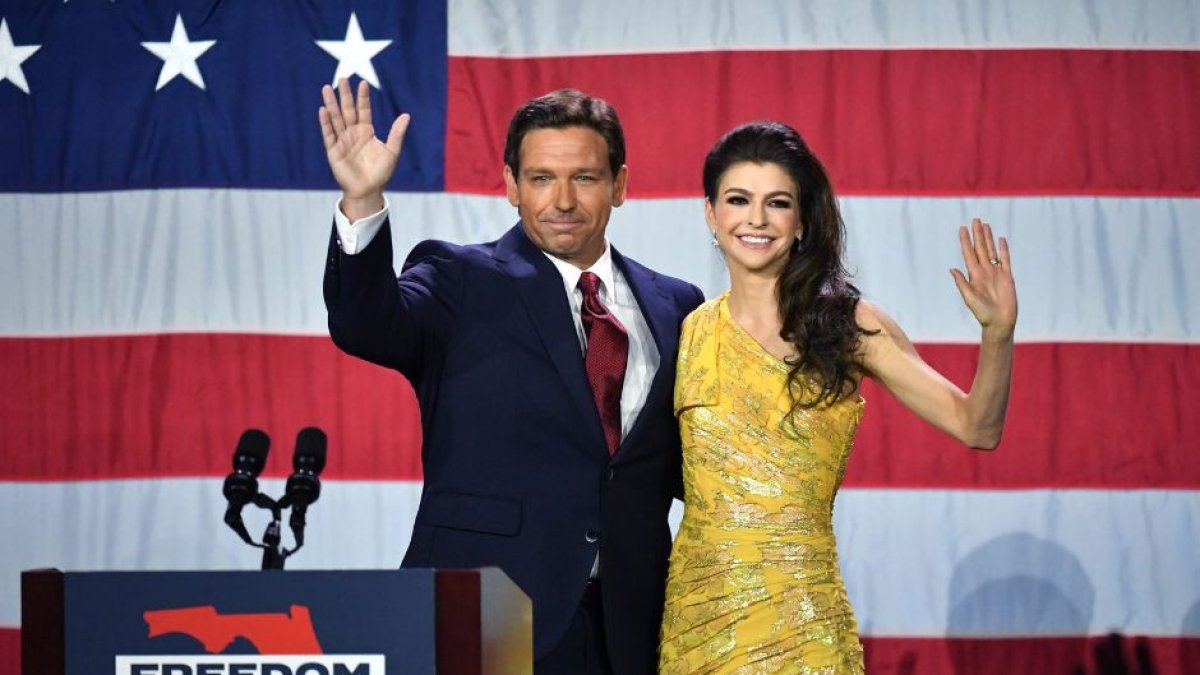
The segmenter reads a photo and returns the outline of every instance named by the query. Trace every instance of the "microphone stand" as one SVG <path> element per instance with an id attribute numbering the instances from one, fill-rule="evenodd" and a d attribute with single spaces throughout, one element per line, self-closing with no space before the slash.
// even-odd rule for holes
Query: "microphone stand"
<path id="1" fill-rule="evenodd" d="M 285 556 L 281 554 L 279 545 L 281 541 L 279 513 L 276 513 L 272 522 L 268 524 L 263 536 L 263 552 L 261 570 L 271 570 L 275 569 L 282 570 L 284 566 Z"/>
<path id="2" fill-rule="evenodd" d="M 305 521 L 304 514 L 296 512 L 298 507 L 292 504 L 289 496 L 285 495 L 282 499 L 276 500 L 260 492 L 255 494 L 251 503 L 260 508 L 271 511 L 272 517 L 264 532 L 261 543 L 254 542 L 247 536 L 242 537 L 252 546 L 263 549 L 261 570 L 283 570 L 286 558 L 298 551 L 303 546 Z M 292 506 L 293 512 L 290 522 L 296 545 L 290 550 L 282 547 L 282 510 Z"/>
<path id="3" fill-rule="evenodd" d="M 282 510 L 278 502 L 267 496 L 259 493 L 254 500 L 255 505 L 265 509 L 269 509 L 272 513 L 272 520 L 268 524 L 264 532 L 261 545 L 263 552 L 261 566 L 261 570 L 284 570 L 284 561 L 289 553 L 281 551 L 281 516 Z"/>

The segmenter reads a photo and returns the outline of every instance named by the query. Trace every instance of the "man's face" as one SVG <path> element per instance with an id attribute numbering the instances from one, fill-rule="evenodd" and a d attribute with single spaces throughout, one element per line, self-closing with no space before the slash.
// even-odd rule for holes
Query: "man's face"
<path id="1" fill-rule="evenodd" d="M 534 129 L 525 135 L 520 146 L 519 176 L 515 176 L 507 165 L 504 170 L 508 201 L 517 207 L 526 234 L 543 251 L 583 269 L 590 267 L 604 252 L 606 227 L 612 208 L 622 204 L 625 197 L 627 170 L 623 165 L 614 177 L 608 162 L 608 145 L 599 133 L 587 127 Z"/>

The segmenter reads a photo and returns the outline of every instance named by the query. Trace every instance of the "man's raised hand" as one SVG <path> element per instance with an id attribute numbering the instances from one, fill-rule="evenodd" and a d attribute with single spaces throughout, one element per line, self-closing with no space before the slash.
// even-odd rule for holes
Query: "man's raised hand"
<path id="1" fill-rule="evenodd" d="M 337 94 L 330 85 L 322 87 L 323 106 L 318 110 L 323 142 L 332 172 L 343 192 L 342 212 L 353 221 L 379 211 L 384 206 L 383 189 L 394 173 L 401 153 L 402 144 L 411 117 L 407 113 L 399 115 L 391 125 L 386 142 L 382 142 L 376 137 L 371 118 L 369 83 L 360 80 L 357 96 L 353 96 L 348 81 L 344 78 L 339 80 Z"/>

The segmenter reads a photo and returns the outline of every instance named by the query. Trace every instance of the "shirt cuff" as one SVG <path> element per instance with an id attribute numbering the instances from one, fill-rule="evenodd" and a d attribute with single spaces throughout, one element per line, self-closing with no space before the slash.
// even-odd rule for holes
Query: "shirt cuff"
<path id="1" fill-rule="evenodd" d="M 367 217 L 351 222 L 341 209 L 342 201 L 340 197 L 335 208 L 334 217 L 335 227 L 342 252 L 348 255 L 355 255 L 367 247 L 379 231 L 388 216 L 389 206 L 386 196 L 384 199 L 384 205 L 381 210 Z"/>

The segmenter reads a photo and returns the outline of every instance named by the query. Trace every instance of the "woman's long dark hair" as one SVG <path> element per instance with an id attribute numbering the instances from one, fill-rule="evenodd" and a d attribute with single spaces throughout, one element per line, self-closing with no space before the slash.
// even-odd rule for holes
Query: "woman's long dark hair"
<path id="1" fill-rule="evenodd" d="M 789 360 L 788 388 L 795 408 L 834 404 L 857 392 L 860 372 L 855 357 L 861 336 L 867 333 L 855 321 L 855 308 L 862 294 L 850 282 L 843 260 L 845 229 L 832 186 L 823 166 L 794 128 L 778 122 L 751 122 L 732 129 L 715 144 L 704 161 L 703 184 L 706 199 L 715 207 L 720 179 L 729 168 L 738 163 L 775 164 L 783 168 L 797 185 L 802 236 L 794 243 L 777 285 L 777 298 L 783 325 L 779 336 L 796 347 L 798 356 Z M 816 389 L 806 383 L 800 376 L 809 375 L 817 384 Z"/>

